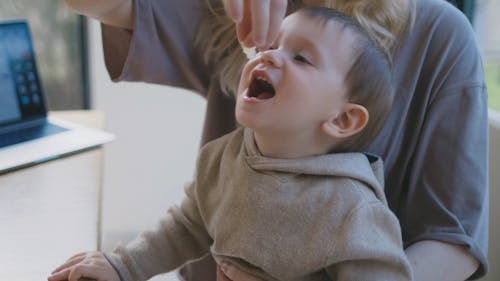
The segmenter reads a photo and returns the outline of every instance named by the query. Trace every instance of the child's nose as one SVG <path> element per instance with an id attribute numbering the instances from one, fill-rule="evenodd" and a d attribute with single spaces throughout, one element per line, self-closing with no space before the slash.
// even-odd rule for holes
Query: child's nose
<path id="1" fill-rule="evenodd" d="M 265 51 L 261 52 L 261 59 L 263 63 L 268 64 L 274 67 L 281 67 L 283 64 L 283 59 L 284 59 L 283 55 L 283 51 L 278 49 L 270 49 Z"/>

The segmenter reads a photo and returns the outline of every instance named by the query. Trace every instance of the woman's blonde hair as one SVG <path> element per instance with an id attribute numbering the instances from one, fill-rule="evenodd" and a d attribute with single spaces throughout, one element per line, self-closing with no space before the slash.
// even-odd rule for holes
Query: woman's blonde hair
<path id="1" fill-rule="evenodd" d="M 213 69 L 215 76 L 219 81 L 222 91 L 227 94 L 233 94 L 237 88 L 242 68 L 247 59 L 242 50 L 236 36 L 235 25 L 226 14 L 223 6 L 222 1 L 205 0 L 206 12 L 197 37 L 197 44 L 204 52 L 203 57 L 205 62 Z M 324 0 L 322 6 L 332 8 L 351 16 L 360 23 L 367 32 L 384 50 L 390 59 L 397 42 L 397 39 L 409 29 L 415 17 L 415 0 Z M 304 6 L 301 0 L 288 0 L 288 14 Z"/>

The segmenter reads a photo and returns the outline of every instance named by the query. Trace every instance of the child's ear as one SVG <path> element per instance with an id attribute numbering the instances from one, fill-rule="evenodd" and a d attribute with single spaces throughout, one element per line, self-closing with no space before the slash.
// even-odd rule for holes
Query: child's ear
<path id="1" fill-rule="evenodd" d="M 327 120 L 323 123 L 322 128 L 325 133 L 333 138 L 338 139 L 346 138 L 351 136 L 361 131 L 365 127 L 367 123 L 369 118 L 369 114 L 367 110 L 364 106 L 356 104 L 351 103 L 347 103 L 344 107 L 342 112 L 338 115 L 334 116 Z"/>

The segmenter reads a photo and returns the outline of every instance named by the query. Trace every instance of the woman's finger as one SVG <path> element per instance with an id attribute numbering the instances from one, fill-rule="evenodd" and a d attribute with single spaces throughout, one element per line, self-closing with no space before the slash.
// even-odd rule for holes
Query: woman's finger
<path id="1" fill-rule="evenodd" d="M 270 0 L 252 0 L 251 3 L 251 17 L 252 23 L 253 39 L 255 46 L 260 47 L 264 47 L 265 43 L 266 43 L 269 26 L 270 16 Z"/>
<path id="2" fill-rule="evenodd" d="M 254 46 L 253 41 L 249 42 L 250 45 L 246 45 L 245 40 L 251 32 L 252 30 L 252 16 L 251 5 L 250 0 L 242 0 L 243 2 L 243 9 L 242 14 L 243 12 L 243 18 L 242 19 L 236 26 L 238 41 L 242 43 L 246 46 L 249 47 Z"/>
<path id="3" fill-rule="evenodd" d="M 267 36 L 265 39 L 265 44 L 261 47 L 266 48 L 272 45 L 277 36 L 282 22 L 285 16 L 287 7 L 287 0 L 270 0 L 270 12 Z"/>
<path id="4" fill-rule="evenodd" d="M 248 48 L 254 47 L 255 45 L 253 39 L 253 32 L 251 31 L 244 39 L 239 42 L 244 46 Z"/>
<path id="5" fill-rule="evenodd" d="M 236 281 L 264 281 L 251 275 L 238 269 L 234 266 L 229 263 L 225 262 L 221 263 L 220 268 L 223 274 L 224 275 L 231 280 Z"/>
<path id="6" fill-rule="evenodd" d="M 233 281 L 229 279 L 222 271 L 219 265 L 217 265 L 217 279 L 215 280 L 220 281 Z"/>
<path id="7" fill-rule="evenodd" d="M 224 0 L 223 3 L 224 3 L 224 7 L 226 12 L 235 23 L 238 24 L 242 21 L 243 17 L 243 10 L 244 0 Z"/>

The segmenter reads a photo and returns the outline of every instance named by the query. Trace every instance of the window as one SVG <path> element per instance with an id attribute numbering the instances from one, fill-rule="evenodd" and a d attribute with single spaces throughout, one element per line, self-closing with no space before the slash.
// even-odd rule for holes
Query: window
<path id="1" fill-rule="evenodd" d="M 38 70 L 40 74 L 44 91 L 47 97 L 47 104 L 50 110 L 73 109 L 89 108 L 87 61 L 87 52 L 85 42 L 86 32 L 84 18 L 75 14 L 69 10 L 61 0 L 2 0 L 0 4 L 0 20 L 26 19 L 31 27 Z"/>
<path id="2" fill-rule="evenodd" d="M 494 0 L 478 0 L 476 4 L 476 9 L 474 19 L 474 28 L 476 31 L 477 37 L 483 53 L 483 57 L 489 96 L 489 107 L 497 111 L 500 111 L 500 32 L 498 32 L 498 26 L 500 26 L 500 1 Z"/>

